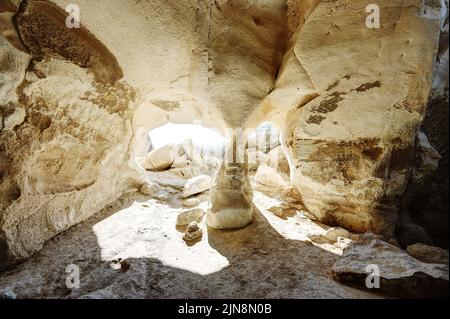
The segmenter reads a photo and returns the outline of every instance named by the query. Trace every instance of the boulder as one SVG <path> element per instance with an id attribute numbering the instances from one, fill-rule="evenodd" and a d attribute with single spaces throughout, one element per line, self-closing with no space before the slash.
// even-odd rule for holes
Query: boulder
<path id="1" fill-rule="evenodd" d="M 197 206 L 200 202 L 201 201 L 197 198 L 193 198 L 195 197 L 191 198 L 188 198 L 184 200 L 183 199 L 182 205 L 188 207 L 192 207 Z"/>
<path id="2" fill-rule="evenodd" d="M 289 186 L 288 184 L 283 178 L 274 168 L 270 167 L 265 164 L 263 164 L 259 166 L 257 171 L 254 177 L 254 180 L 258 183 L 264 186 L 271 187 L 277 189 L 284 189 L 288 187 Z"/>
<path id="3" fill-rule="evenodd" d="M 438 247 L 429 246 L 421 243 L 419 243 L 408 246 L 406 250 L 409 255 L 421 261 L 426 263 L 449 264 L 449 251 Z"/>
<path id="4" fill-rule="evenodd" d="M 177 223 L 176 221 L 177 226 L 186 226 L 192 223 L 193 222 L 200 223 L 202 220 L 205 214 L 204 210 L 200 208 L 195 208 L 197 209 L 188 210 L 181 213 L 177 216 Z"/>
<path id="5" fill-rule="evenodd" d="M 178 148 L 173 144 L 168 144 L 160 148 L 154 150 L 147 154 L 140 162 L 143 168 L 147 170 L 154 171 L 160 171 L 165 170 L 170 168 L 174 162 L 177 155 Z"/>
<path id="6" fill-rule="evenodd" d="M 400 297 L 411 297 L 415 298 L 426 297 L 443 297 L 448 296 L 448 288 L 449 270 L 448 265 L 438 264 L 430 264 L 424 263 L 409 255 L 404 251 L 399 248 L 379 239 L 365 240 L 359 242 L 355 242 L 345 249 L 341 257 L 338 258 L 331 270 L 334 278 L 339 281 L 346 283 L 352 283 L 367 287 L 366 284 L 369 275 L 379 275 L 380 284 L 379 290 Z M 374 269 L 380 270 L 378 274 L 374 273 Z"/>
<path id="7" fill-rule="evenodd" d="M 201 175 L 191 179 L 185 184 L 184 189 L 181 196 L 184 198 L 186 198 L 196 194 L 198 194 L 210 189 L 211 185 L 211 177 L 207 175 Z"/>

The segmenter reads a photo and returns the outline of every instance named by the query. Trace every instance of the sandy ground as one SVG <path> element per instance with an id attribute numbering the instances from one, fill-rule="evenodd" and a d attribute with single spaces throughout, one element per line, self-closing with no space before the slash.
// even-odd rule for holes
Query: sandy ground
<path id="1" fill-rule="evenodd" d="M 333 280 L 330 273 L 331 266 L 342 251 L 333 243 L 316 244 L 309 241 L 308 236 L 319 236 L 325 232 L 326 226 L 314 223 L 299 211 L 290 209 L 278 216 L 267 210 L 276 204 L 277 200 L 260 192 L 255 192 L 255 211 L 253 223 L 245 229 L 229 231 L 219 231 L 207 228 L 204 218 L 200 225 L 203 230 L 203 236 L 198 242 L 188 245 L 182 239 L 184 229 L 176 226 L 176 217 L 183 208 L 175 190 L 164 195 L 169 201 L 161 201 L 136 193 L 124 196 L 87 221 L 78 225 L 50 240 L 41 251 L 32 258 L 21 264 L 13 271 L 0 275 L 0 291 L 15 295 L 19 298 L 380 298 L 371 292 L 343 285 Z M 80 270 L 80 289 L 70 289 L 66 288 L 66 266 L 76 264 Z M 202 194 L 200 207 L 206 208 L 207 195 Z"/>

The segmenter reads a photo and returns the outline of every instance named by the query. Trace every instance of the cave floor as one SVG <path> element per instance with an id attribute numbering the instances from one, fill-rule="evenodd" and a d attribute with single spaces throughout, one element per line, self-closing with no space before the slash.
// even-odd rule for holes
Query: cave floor
<path id="1" fill-rule="evenodd" d="M 252 224 L 242 230 L 218 231 L 206 227 L 205 217 L 200 225 L 203 230 L 203 237 L 197 242 L 188 246 L 182 239 L 184 229 L 176 226 L 176 218 L 181 208 L 181 201 L 173 191 L 167 194 L 169 200 L 162 201 L 137 193 L 125 195 L 88 220 L 55 237 L 44 245 L 43 249 L 14 270 L 3 274 L 0 279 L 0 291 L 11 291 L 19 298 L 383 298 L 373 292 L 344 285 L 332 279 L 330 270 L 342 249 L 330 243 L 319 244 L 309 241 L 308 236 L 319 236 L 326 231 L 326 226 L 315 223 L 307 218 L 299 211 L 290 210 L 278 216 L 267 210 L 274 205 L 274 199 L 260 192 L 255 192 L 255 212 Z M 66 287 L 67 265 L 78 265 L 80 272 L 80 289 L 70 289 Z M 207 208 L 207 195 L 200 195 L 200 207 Z"/>

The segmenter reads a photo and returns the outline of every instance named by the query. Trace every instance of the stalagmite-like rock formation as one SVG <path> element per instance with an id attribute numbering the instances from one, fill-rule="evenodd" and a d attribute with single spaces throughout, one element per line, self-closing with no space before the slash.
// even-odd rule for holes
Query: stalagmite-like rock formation
<path id="1" fill-rule="evenodd" d="M 245 136 L 234 131 L 227 149 L 224 160 L 213 181 L 212 188 L 210 194 L 210 200 L 207 218 L 208 226 L 219 229 L 229 229 L 245 227 L 252 221 L 253 203 L 253 194 L 252 189 L 248 175 L 248 166 L 245 152 L 243 152 L 245 143 Z"/>

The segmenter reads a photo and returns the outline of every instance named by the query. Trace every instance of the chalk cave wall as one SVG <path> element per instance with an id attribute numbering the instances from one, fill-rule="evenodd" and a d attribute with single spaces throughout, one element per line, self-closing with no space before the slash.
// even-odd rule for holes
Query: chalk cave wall
<path id="1" fill-rule="evenodd" d="M 184 123 L 200 120 L 204 126 L 224 130 L 231 122 L 252 128 L 268 119 L 282 129 L 282 143 L 290 164 L 292 185 L 299 190 L 306 208 L 315 218 L 331 225 L 338 225 L 360 232 L 371 231 L 391 236 L 405 220 L 421 224 L 440 246 L 449 232 L 440 226 L 449 217 L 445 201 L 448 197 L 448 106 L 448 1 L 379 1 L 382 17 L 382 29 L 367 29 L 365 23 L 367 1 L 352 0 L 322 1 L 262 0 L 255 3 L 248 1 L 99 1 L 79 0 L 83 28 L 71 31 L 65 27 L 64 7 L 71 1 L 0 1 L 0 270 L 37 252 L 48 239 L 93 215 L 126 192 L 139 189 L 144 173 L 133 160 L 148 150 L 146 132 L 167 122 Z M 435 168 L 425 159 L 436 154 L 419 146 L 417 135 L 424 132 L 440 155 L 438 170 L 426 175 Z M 236 74 L 248 74 L 248 79 L 238 90 L 231 89 Z M 243 123 L 235 114 L 246 114 L 249 118 Z M 268 48 L 256 52 L 247 48 Z"/>

